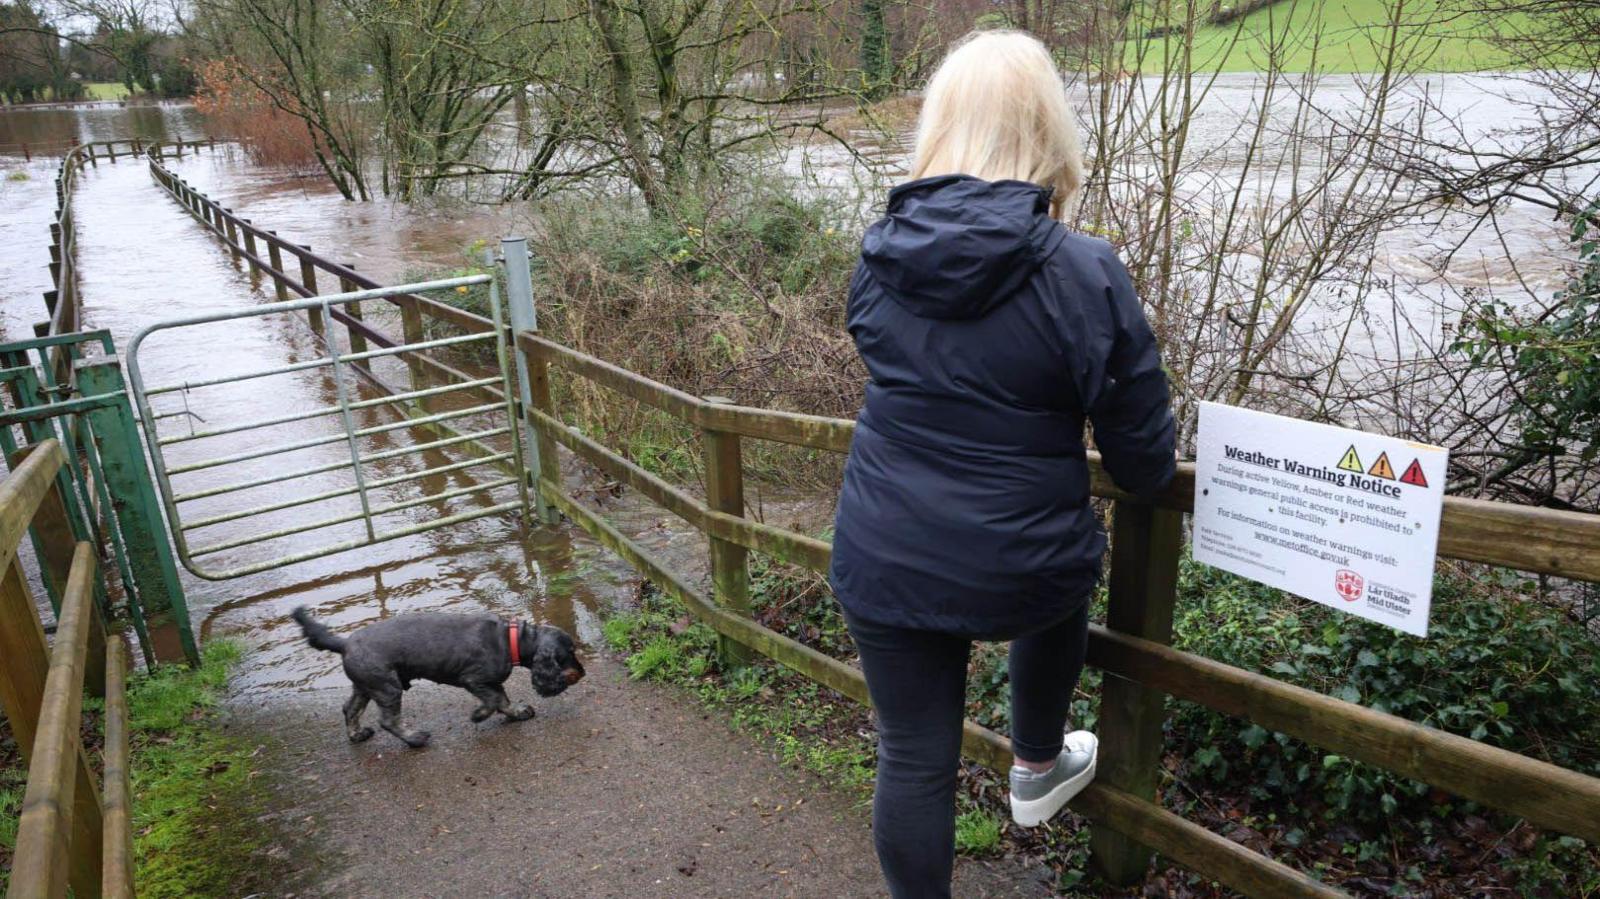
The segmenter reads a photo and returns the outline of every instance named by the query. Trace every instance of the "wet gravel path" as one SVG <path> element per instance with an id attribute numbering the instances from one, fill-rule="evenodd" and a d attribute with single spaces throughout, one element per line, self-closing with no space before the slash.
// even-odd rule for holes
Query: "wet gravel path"
<path id="1" fill-rule="evenodd" d="M 233 701 L 229 729 L 262 747 L 256 763 L 273 784 L 275 829 L 283 832 L 294 875 L 284 894 L 330 896 L 678 897 L 882 897 L 866 810 L 858 799 L 777 762 L 755 742 L 675 688 L 630 681 L 616 659 L 590 659 L 588 678 L 559 698 L 535 700 L 539 716 L 525 723 L 468 722 L 472 699 L 458 690 L 422 683 L 406 695 L 407 718 L 434 734 L 428 748 L 410 751 L 383 731 L 366 744 L 348 744 L 339 719 L 343 690 L 325 689 Z M 982 897 L 1048 897 L 1041 871 L 1012 862 L 962 860 L 956 895 Z M 515 701 L 533 695 L 519 677 L 507 685 Z"/>

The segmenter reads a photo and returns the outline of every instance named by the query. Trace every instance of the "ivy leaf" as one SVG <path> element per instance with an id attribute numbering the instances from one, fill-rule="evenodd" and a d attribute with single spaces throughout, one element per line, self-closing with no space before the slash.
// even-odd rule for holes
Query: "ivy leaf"
<path id="1" fill-rule="evenodd" d="M 1241 731 L 1239 735 L 1242 742 L 1250 749 L 1258 749 L 1265 743 L 1268 737 L 1268 731 L 1258 725 L 1252 724 Z"/>

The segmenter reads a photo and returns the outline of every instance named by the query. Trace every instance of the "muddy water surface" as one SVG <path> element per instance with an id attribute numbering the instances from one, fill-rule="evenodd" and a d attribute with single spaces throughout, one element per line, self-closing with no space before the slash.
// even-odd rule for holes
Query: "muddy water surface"
<path id="1" fill-rule="evenodd" d="M 207 581 L 183 572 L 195 625 L 209 635 L 235 635 L 252 653 L 238 680 L 238 698 L 246 703 L 279 691 L 344 688 L 336 656 L 308 652 L 286 615 L 295 605 L 310 605 L 340 631 L 383 616 L 421 609 L 478 610 L 548 621 L 588 641 L 597 636 L 597 609 L 627 594 L 632 577 L 620 563 L 562 529 L 525 528 L 520 515 L 510 512 L 233 580 Z M 156 322 L 270 302 L 273 292 L 256 285 L 201 226 L 158 188 L 142 161 L 123 160 L 83 171 L 75 204 L 86 326 L 109 328 L 125 354 L 136 331 Z M 437 246 L 459 248 L 469 234 L 491 239 L 499 233 L 490 221 L 425 217 L 352 205 L 292 186 L 254 190 L 247 178 L 237 205 L 278 226 L 314 222 L 323 226 L 290 233 L 298 242 L 330 244 L 339 236 L 350 257 L 383 281 L 398 278 L 425 253 L 404 253 L 413 236 L 445 231 Z M 144 378 L 151 387 L 270 369 L 324 354 L 303 318 L 280 315 L 156 332 L 138 352 Z M 338 402 L 330 369 L 319 368 L 262 379 L 196 389 L 154 398 L 163 437 L 286 416 Z M 18 238 L 0 243 L 0 267 L 6 273 L 0 315 L 8 336 L 21 335 L 44 314 L 40 292 L 48 286 L 47 247 L 55 159 L 22 165 L 6 164 L 30 177 L 4 183 L 8 205 L 22 214 L 5 216 L 3 227 Z M 172 466 L 340 433 L 337 415 L 174 444 L 166 453 Z M 339 442 L 173 477 L 181 494 L 349 461 L 347 444 Z M 184 520 L 191 521 L 352 486 L 351 470 L 342 468 L 181 504 Z M 344 497 L 197 529 L 187 535 L 194 550 L 360 511 L 356 496 Z M 215 571 L 361 537 L 361 524 L 349 523 L 200 557 L 199 562 Z M 516 498 L 514 487 L 426 504 L 379 518 L 378 531 L 397 529 Z M 486 466 L 376 489 L 373 505 L 393 504 L 506 476 Z M 455 447 L 400 455 L 364 467 L 370 481 L 468 460 Z M 378 454 L 439 438 L 408 427 L 362 439 L 362 454 Z M 185 174 L 199 183 L 237 166 L 222 152 L 184 161 Z M 358 411 L 357 428 L 400 421 L 387 406 Z M 464 429 L 496 428 L 504 418 L 483 417 L 456 423 Z M 357 400 L 380 395 L 366 384 L 352 384 Z M 375 366 L 379 374 L 392 377 L 396 366 Z M 328 214 L 328 209 L 352 211 L 353 218 Z M 488 441 L 505 450 L 504 437 Z"/>

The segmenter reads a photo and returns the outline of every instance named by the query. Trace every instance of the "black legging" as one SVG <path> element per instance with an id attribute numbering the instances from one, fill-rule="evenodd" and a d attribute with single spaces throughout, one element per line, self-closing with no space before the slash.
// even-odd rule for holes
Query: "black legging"
<path id="1" fill-rule="evenodd" d="M 955 798 L 965 700 L 965 685 L 972 637 L 886 626 L 845 616 L 859 652 L 879 726 L 878 765 L 873 810 L 874 839 L 883 873 L 894 899 L 939 899 L 950 896 L 954 851 Z M 1050 761 L 1060 753 L 1067 711 L 1083 665 L 1087 639 L 1088 607 L 1086 600 L 1076 613 L 1044 629 L 1012 640 L 1009 658 L 1013 752 L 1025 761 Z"/>

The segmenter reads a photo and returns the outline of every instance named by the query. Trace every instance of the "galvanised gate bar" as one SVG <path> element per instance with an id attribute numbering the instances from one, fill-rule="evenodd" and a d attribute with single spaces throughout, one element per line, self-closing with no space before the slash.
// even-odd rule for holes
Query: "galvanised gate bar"
<path id="1" fill-rule="evenodd" d="M 505 328 L 500 321 L 498 287 L 492 275 L 477 275 L 316 297 L 163 322 L 142 329 L 128 346 L 129 379 L 144 427 L 152 463 L 179 560 L 194 574 L 213 581 L 233 578 L 480 518 L 528 508 L 526 480 L 514 474 L 385 505 L 375 505 L 371 493 L 376 489 L 499 463 L 516 473 L 523 470 L 520 430 L 510 425 L 515 416 Z M 139 358 L 145 341 L 157 332 L 242 319 L 316 311 L 323 321 L 332 320 L 334 309 L 368 300 L 479 286 L 489 286 L 494 317 L 490 330 L 355 352 L 343 352 L 336 341 L 324 338 L 325 357 L 278 367 L 180 383 L 146 386 Z M 160 421 L 195 414 L 187 406 L 157 415 L 151 400 L 216 386 L 329 368 L 338 403 L 283 416 L 222 424 L 187 433 L 162 433 Z M 357 400 L 353 365 L 380 358 L 487 342 L 494 344 L 499 374 Z M 320 437 L 276 443 L 243 452 L 169 466 L 166 456 L 169 447 L 244 432 L 263 432 L 279 425 L 338 416 L 339 432 Z M 175 477 L 336 443 L 345 443 L 349 460 L 310 467 L 289 463 L 282 473 L 181 492 L 172 482 Z M 350 472 L 350 485 L 194 519 L 186 518 L 181 507 L 186 503 L 339 470 Z M 229 540 L 191 546 L 190 534 L 203 528 L 353 495 L 359 499 L 360 510 Z M 227 568 L 211 568 L 200 562 L 203 557 L 352 522 L 362 522 L 366 536 Z M 358 426 L 353 412 L 461 394 L 494 385 L 504 399 L 363 428 Z M 496 426 L 375 453 L 362 454 L 362 438 L 385 432 L 492 414 L 502 421 Z M 466 460 L 374 480 L 367 478 L 366 464 L 464 444 L 487 449 L 486 440 L 508 437 L 509 451 L 484 451 Z M 504 487 L 515 487 L 515 498 L 403 527 L 382 529 L 374 519 L 417 507 L 471 495 L 486 495 Z"/>

